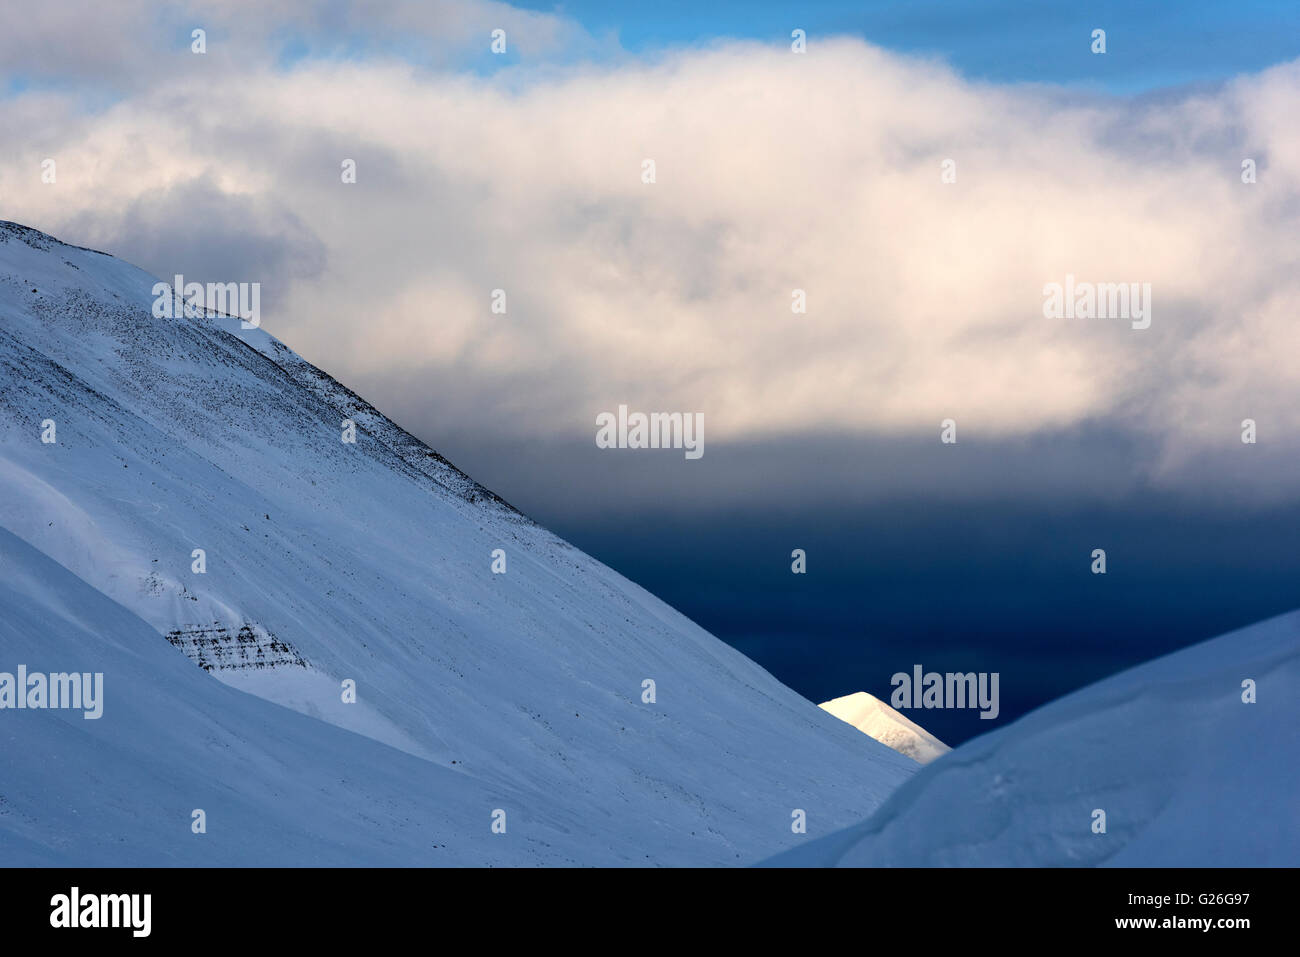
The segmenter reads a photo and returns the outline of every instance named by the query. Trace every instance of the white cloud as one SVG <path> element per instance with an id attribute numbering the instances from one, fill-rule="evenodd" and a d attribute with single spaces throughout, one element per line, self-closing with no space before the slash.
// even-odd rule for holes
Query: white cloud
<path id="1" fill-rule="evenodd" d="M 218 73 L 185 59 L 110 107 L 88 116 L 72 96 L 26 94 L 0 101 L 0 124 L 17 132 L 0 156 L 0 190 L 8 216 L 172 273 L 167 237 L 201 230 L 224 193 L 232 210 L 260 210 L 212 225 L 212 264 L 228 264 L 244 223 L 251 242 L 290 250 L 261 258 L 267 274 L 203 277 L 281 284 L 264 325 L 317 363 L 401 413 L 437 401 L 441 416 L 494 433 L 594 434 L 594 414 L 625 402 L 637 408 L 704 411 L 711 443 L 822 429 L 937 437 L 940 418 L 957 418 L 963 436 L 1006 436 L 1100 421 L 1150 435 L 1160 468 L 1176 471 L 1210 450 L 1237 451 L 1240 419 L 1260 420 L 1261 442 L 1300 447 L 1300 398 L 1290 358 L 1296 350 L 1300 182 L 1300 62 L 1207 91 L 1133 100 L 970 83 L 937 64 L 898 57 L 854 40 L 820 40 L 806 55 L 746 43 L 527 75 L 434 72 L 392 59 L 302 63 L 286 72 L 259 61 Z M 1122 319 L 1045 320 L 1042 287 L 1069 274 L 1093 282 L 1150 282 L 1155 306 L 1151 329 L 1136 332 Z M 59 158 L 59 184 L 39 186 L 39 159 Z M 427 393 L 386 394 L 386 381 L 428 381 Z M 1239 165 L 1248 156 L 1259 163 L 1259 183 L 1243 185 Z M 807 290 L 808 315 L 790 313 L 791 289 Z M 344 157 L 358 161 L 358 184 L 339 183 Z M 507 289 L 509 314 L 491 314 L 490 293 Z M 940 183 L 940 162 L 957 161 L 957 183 Z M 642 159 L 656 160 L 657 184 L 641 183 Z M 142 207 L 151 211 L 152 237 L 139 237 Z M 194 209 L 195 183 L 210 191 Z"/>

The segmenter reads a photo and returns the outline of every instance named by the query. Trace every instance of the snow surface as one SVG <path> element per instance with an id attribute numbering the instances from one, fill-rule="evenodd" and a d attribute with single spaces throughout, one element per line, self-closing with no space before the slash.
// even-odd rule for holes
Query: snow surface
<path id="1" fill-rule="evenodd" d="M 821 703 L 820 707 L 878 741 L 921 764 L 927 764 L 951 750 L 948 746 L 895 709 L 867 692 L 857 692 Z"/>
<path id="2" fill-rule="evenodd" d="M 1151 866 L 1300 866 L 1300 612 L 1294 612 L 1157 659 L 1066 696 L 998 730 L 969 741 L 915 775 L 870 818 L 841 832 L 789 851 L 767 862 L 775 866 L 1078 865 Z M 1255 681 L 1257 703 L 1243 703 L 1243 681 Z M 1093 833 L 1094 810 L 1105 811 L 1106 833 Z"/>
<path id="3" fill-rule="evenodd" d="M 826 714 L 653 596 L 532 522 L 263 331 L 226 318 L 155 319 L 152 276 L 103 254 L 66 245 L 33 230 L 0 222 L 0 516 L 6 565 L 0 669 L 104 671 L 106 715 L 97 722 L 58 712 L 0 711 L 0 863 L 744 864 L 808 839 L 791 831 L 792 810 L 806 810 L 809 836 L 829 833 L 869 814 L 917 769 L 915 764 Z M 190 834 L 190 810 L 208 810 L 209 834 Z M 490 833 L 490 811 L 507 810 L 507 835 Z M 343 418 L 357 422 L 356 445 L 340 442 Z M 491 552 L 505 550 L 508 572 L 491 574 Z M 57 424 L 57 444 L 39 441 L 45 419 Z M 196 547 L 206 550 L 206 575 L 190 570 Z M 358 703 L 343 704 L 340 686 L 355 680 Z M 656 682 L 656 702 L 642 702 L 644 679 Z"/>

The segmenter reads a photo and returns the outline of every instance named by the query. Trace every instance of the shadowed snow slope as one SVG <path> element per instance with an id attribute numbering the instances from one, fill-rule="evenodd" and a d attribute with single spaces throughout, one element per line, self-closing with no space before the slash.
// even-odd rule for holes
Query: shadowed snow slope
<path id="1" fill-rule="evenodd" d="M 828 715 L 648 593 L 525 518 L 349 391 L 262 331 L 227 318 L 155 319 L 152 277 L 129 265 L 13 224 L 0 224 L 0 525 L 70 572 L 57 592 L 84 609 L 71 617 L 55 598 L 26 600 L 10 586 L 15 619 L 0 650 L 0 667 L 105 672 L 105 717 L 95 722 L 50 712 L 1 712 L 0 851 L 62 863 L 338 861 L 357 849 L 358 862 L 749 863 L 803 839 L 791 833 L 791 812 L 805 809 L 811 834 L 824 833 L 870 814 L 916 765 Z M 195 845 L 187 822 L 214 780 L 250 832 L 235 841 L 210 808 L 208 844 Z M 507 810 L 507 837 L 488 845 L 491 810 Z M 355 680 L 357 703 L 342 703 L 341 683 Z M 356 444 L 341 442 L 345 418 L 356 423 Z M 505 551 L 506 573 L 491 572 L 495 549 Z M 655 701 L 642 701 L 645 680 L 654 681 Z"/>
<path id="2" fill-rule="evenodd" d="M 522 810 L 505 836 L 493 836 L 483 822 L 495 807 L 539 808 L 538 794 L 496 787 L 227 687 L 179 655 L 147 624 L 7 532 L 0 529 L 0 644 L 9 673 L 21 662 L 31 673 L 76 670 L 104 673 L 103 716 L 87 721 L 78 710 L 0 710 L 0 865 L 291 865 L 525 863 L 565 863 L 582 854 L 569 844 L 583 829 L 582 810 L 551 807 L 543 818 Z M 207 834 L 191 832 L 193 810 L 205 811 Z"/>
<path id="3" fill-rule="evenodd" d="M 1292 613 L 1165 656 L 1064 697 L 999 730 L 968 742 L 919 772 L 865 822 L 773 858 L 771 865 L 915 866 L 933 865 L 1300 866 L 1300 613 Z M 1257 703 L 1243 703 L 1245 681 L 1254 681 Z M 1096 810 L 1105 811 L 1105 834 L 1092 831 Z"/>
<path id="4" fill-rule="evenodd" d="M 952 749 L 895 709 L 867 692 L 857 692 L 822 703 L 820 707 L 878 741 L 921 764 L 929 763 Z"/>

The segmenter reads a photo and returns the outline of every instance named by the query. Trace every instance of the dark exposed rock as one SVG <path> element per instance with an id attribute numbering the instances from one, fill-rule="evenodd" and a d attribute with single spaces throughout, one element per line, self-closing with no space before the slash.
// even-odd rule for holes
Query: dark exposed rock
<path id="1" fill-rule="evenodd" d="M 166 639 L 205 670 L 235 670 L 283 667 L 307 667 L 308 663 L 293 646 L 251 622 L 244 622 L 233 635 L 223 623 L 215 622 L 210 625 L 200 625 L 174 630 L 166 634 Z"/>

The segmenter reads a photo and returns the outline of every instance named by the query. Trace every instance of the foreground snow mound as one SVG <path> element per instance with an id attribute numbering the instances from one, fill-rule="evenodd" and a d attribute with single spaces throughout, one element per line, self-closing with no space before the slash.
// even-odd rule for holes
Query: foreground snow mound
<path id="1" fill-rule="evenodd" d="M 914 777 L 865 822 L 777 857 L 770 864 L 790 866 L 1049 865 L 1184 866 L 1300 866 L 1300 613 L 1292 613 L 1166 656 L 1081 690 L 961 746 Z M 1099 811 L 1105 814 L 1105 833 L 1094 833 Z M 1244 703 L 1252 685 L 1257 703 Z"/>
<path id="2" fill-rule="evenodd" d="M 895 709 L 866 692 L 857 692 L 821 703 L 819 707 L 848 723 L 869 736 L 921 764 L 928 764 L 952 749 Z"/>
<path id="3" fill-rule="evenodd" d="M 250 712 L 235 742 L 214 731 L 211 750 L 233 749 L 230 760 L 258 766 L 270 738 L 311 719 L 362 735 L 338 737 L 367 762 L 398 761 L 393 748 L 430 767 L 423 780 L 441 782 L 470 776 L 494 793 L 529 795 L 522 818 L 551 821 L 555 831 L 513 843 L 494 860 L 688 864 L 747 863 L 805 839 L 790 829 L 794 809 L 806 811 L 809 834 L 826 833 L 869 814 L 916 766 L 816 708 L 753 663 L 626 579 L 531 522 L 351 392 L 263 331 L 227 317 L 155 318 L 154 277 L 106 255 L 66 245 L 27 227 L 0 223 L 0 524 L 148 625 L 160 652 L 205 686 L 221 683 L 286 707 Z M 112 743 L 77 756 L 93 779 L 150 744 L 146 729 L 173 727 L 175 695 L 151 702 L 158 676 L 137 671 L 105 676 L 112 693 L 103 720 L 74 725 L 73 736 L 109 735 Z M 0 832 L 23 820 L 54 861 L 141 859 L 170 853 L 170 825 L 111 838 L 89 826 L 65 842 L 46 824 L 61 813 L 56 798 L 9 790 L 0 806 Z M 141 764 L 78 813 L 113 802 L 145 801 L 187 770 Z M 313 731 L 293 758 L 302 773 L 342 781 L 348 774 L 331 764 L 337 745 Z M 436 861 L 396 833 L 392 854 L 410 864 Z M 137 701 L 139 724 L 112 730 L 124 697 Z M 347 844 L 337 830 L 353 825 L 344 805 L 321 841 Z M 0 672 L 25 663 L 0 646 Z M 481 805 L 464 827 L 488 830 Z M 0 711 L 0 733 L 12 733 L 13 712 Z M 56 670 L 89 670 L 75 655 Z M 81 624 L 93 636 L 102 626 L 92 617 Z"/>

